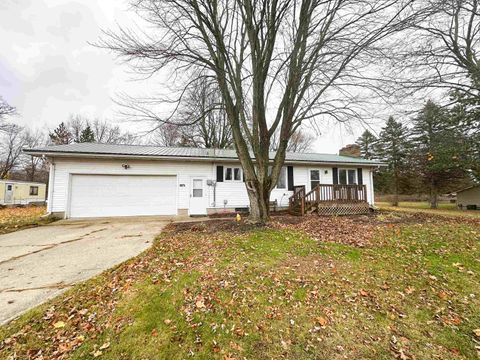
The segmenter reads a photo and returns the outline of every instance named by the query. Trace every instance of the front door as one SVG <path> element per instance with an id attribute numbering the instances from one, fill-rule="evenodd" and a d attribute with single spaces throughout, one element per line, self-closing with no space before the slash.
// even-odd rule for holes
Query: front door
<path id="1" fill-rule="evenodd" d="M 207 203 L 206 184 L 206 180 L 203 178 L 191 178 L 190 202 L 189 213 L 191 215 L 207 215 Z"/>
<path id="2" fill-rule="evenodd" d="M 13 184 L 8 184 L 7 182 L 5 189 L 5 203 L 12 203 L 13 201 Z"/>

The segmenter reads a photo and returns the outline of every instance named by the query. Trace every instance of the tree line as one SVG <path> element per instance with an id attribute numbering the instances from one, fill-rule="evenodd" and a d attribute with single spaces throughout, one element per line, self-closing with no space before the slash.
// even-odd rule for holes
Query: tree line
<path id="1" fill-rule="evenodd" d="M 393 194 L 392 204 L 397 207 L 399 200 L 399 194 L 429 194 L 431 208 L 437 208 L 439 195 L 457 190 L 480 180 L 480 171 L 479 134 L 478 121 L 470 121 L 467 108 L 461 102 L 452 108 L 443 107 L 429 100 L 417 115 L 412 118 L 409 127 L 391 117 L 387 121 L 377 137 L 367 129 L 359 138 L 356 143 L 360 147 L 360 152 L 363 157 L 382 161 L 386 166 L 379 169 L 375 176 L 375 186 L 377 191 L 384 194 Z"/>

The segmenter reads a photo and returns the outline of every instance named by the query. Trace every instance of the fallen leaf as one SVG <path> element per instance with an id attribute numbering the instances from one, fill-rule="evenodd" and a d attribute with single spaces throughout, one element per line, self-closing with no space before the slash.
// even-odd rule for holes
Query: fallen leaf
<path id="1" fill-rule="evenodd" d="M 473 332 L 474 333 L 476 337 L 480 338 L 480 328 L 476 329 L 474 329 Z"/>
<path id="2" fill-rule="evenodd" d="M 61 321 L 59 321 L 53 324 L 54 328 L 61 328 L 65 327 L 65 322 Z"/>
<path id="3" fill-rule="evenodd" d="M 103 353 L 101 352 L 103 351 L 98 350 L 96 351 L 92 354 L 94 358 L 100 357 Z"/>
<path id="4" fill-rule="evenodd" d="M 107 342 L 105 343 L 98 349 L 103 350 L 104 350 L 108 348 L 109 348 L 110 344 L 110 342 Z"/>
<path id="5" fill-rule="evenodd" d="M 328 324 L 328 320 L 325 318 L 321 316 L 320 316 L 316 318 L 316 322 L 320 325 L 322 326 L 326 326 Z"/>
<path id="6" fill-rule="evenodd" d="M 169 319 L 165 319 L 164 322 L 166 325 L 170 325 L 172 322 L 173 321 Z"/>

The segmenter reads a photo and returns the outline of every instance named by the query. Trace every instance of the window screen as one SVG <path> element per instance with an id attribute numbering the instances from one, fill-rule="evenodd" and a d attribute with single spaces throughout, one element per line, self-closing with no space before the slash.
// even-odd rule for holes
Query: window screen
<path id="1" fill-rule="evenodd" d="M 226 168 L 225 173 L 225 180 L 230 181 L 232 180 L 232 168 Z"/>
<path id="2" fill-rule="evenodd" d="M 29 196 L 30 195 L 34 196 L 38 195 L 38 186 L 30 186 Z"/>

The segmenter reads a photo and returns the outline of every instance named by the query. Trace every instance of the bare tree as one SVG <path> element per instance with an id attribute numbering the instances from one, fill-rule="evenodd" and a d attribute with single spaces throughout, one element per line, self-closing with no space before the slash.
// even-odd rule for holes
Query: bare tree
<path id="1" fill-rule="evenodd" d="M 0 130 L 4 129 L 7 125 L 4 122 L 6 118 L 15 114 L 16 114 L 16 109 L 8 104 L 0 95 Z"/>
<path id="2" fill-rule="evenodd" d="M 171 121 L 158 124 L 151 137 L 152 143 L 164 146 L 186 146 L 206 148 L 229 148 L 233 147 L 233 142 L 232 133 L 227 118 L 221 95 L 216 85 L 213 81 L 208 82 L 200 76 L 187 91 L 176 116 Z"/>
<path id="3" fill-rule="evenodd" d="M 25 140 L 23 134 L 23 128 L 17 125 L 13 124 L 9 124 L 4 127 L 4 131 L 0 132 L 0 179 L 4 179 L 8 177 L 11 171 L 18 165 L 20 156 L 22 152 L 22 148 Z"/>
<path id="4" fill-rule="evenodd" d="M 96 119 L 91 122 L 87 121 L 87 124 L 90 124 L 92 130 L 93 130 L 95 141 L 100 143 L 113 144 L 132 144 L 137 141 L 136 136 L 128 132 L 122 131 L 118 125 L 111 125 L 108 121 Z"/>
<path id="5" fill-rule="evenodd" d="M 287 152 L 307 152 L 312 150 L 312 145 L 316 138 L 313 134 L 305 130 L 299 129 L 295 133 L 291 135 L 287 147 Z M 270 149 L 274 152 L 277 148 L 278 144 L 278 135 L 277 133 L 272 136 L 271 141 Z"/>
<path id="6" fill-rule="evenodd" d="M 169 147 L 173 147 L 180 146 L 182 137 L 179 125 L 166 123 L 167 124 L 161 124 L 152 132 L 148 143 L 155 145 Z"/>
<path id="7" fill-rule="evenodd" d="M 201 72 L 205 82 L 215 80 L 220 91 L 238 156 L 243 168 L 250 205 L 250 220 L 262 224 L 269 218 L 269 196 L 279 177 L 290 138 L 306 120 L 320 121 L 329 117 L 342 121 L 359 115 L 361 107 L 355 105 L 358 93 L 354 94 L 357 85 L 364 92 L 372 84 L 365 72 L 372 62 L 372 56 L 382 48 L 382 40 L 414 23 L 419 15 L 412 0 L 372 0 L 368 1 L 318 0 L 267 0 L 263 1 L 213 0 L 132 0 L 132 7 L 150 26 L 142 33 L 125 28 L 109 33 L 100 45 L 116 52 L 147 77 L 162 70 L 174 75 L 177 84 L 182 83 L 176 98 L 152 100 L 157 104 L 162 100 L 181 103 L 189 87 Z M 172 121 L 178 105 L 169 117 L 159 117 L 154 111 L 138 106 L 140 117 L 157 120 L 164 123 Z M 279 142 L 273 161 L 269 157 L 270 140 L 278 130 Z M 187 77 L 193 72 L 195 79 Z"/>
<path id="8" fill-rule="evenodd" d="M 465 96 L 478 98 L 480 94 L 480 61 L 478 55 L 480 36 L 480 14 L 478 7 L 478 0 L 424 0 L 420 2 L 428 15 L 416 23 L 401 36 L 396 39 L 394 44 L 395 50 L 385 53 L 385 59 L 390 59 L 390 66 L 387 74 L 389 83 L 403 84 L 402 89 L 414 93 L 421 89 L 435 90 L 451 93 L 457 92 Z M 444 96 L 444 104 L 453 100 Z M 423 92 L 421 101 L 425 100 Z"/>
<path id="9" fill-rule="evenodd" d="M 185 95 L 177 116 L 176 122 L 180 127 L 181 134 L 185 142 L 196 147 L 211 148 L 228 148 L 233 146 L 233 140 L 230 126 L 229 126 L 225 109 L 220 92 L 216 83 L 212 81 L 208 81 L 200 75 L 197 81 L 194 82 Z M 194 124 L 186 126 L 182 126 L 182 124 L 189 124 L 194 119 L 196 120 Z"/>
<path id="10" fill-rule="evenodd" d="M 45 159 L 41 157 L 23 154 L 21 157 L 22 166 L 25 173 L 26 179 L 29 181 L 37 181 L 38 175 L 40 171 L 47 172 Z M 41 147 L 47 145 L 48 141 L 48 138 L 44 131 L 38 129 L 34 131 L 27 129 L 23 133 L 23 146 L 29 148 L 28 149 Z"/>
<path id="11" fill-rule="evenodd" d="M 81 115 L 71 115 L 68 121 L 59 125 L 50 136 L 52 141 L 57 144 L 67 144 L 71 142 L 82 143 L 82 135 L 89 126 L 93 134 L 94 140 L 95 142 L 111 144 L 132 144 L 137 142 L 137 136 L 126 131 L 122 131 L 118 125 L 112 125 L 108 122 L 104 120 L 96 119 L 92 121 L 88 118 Z"/>

